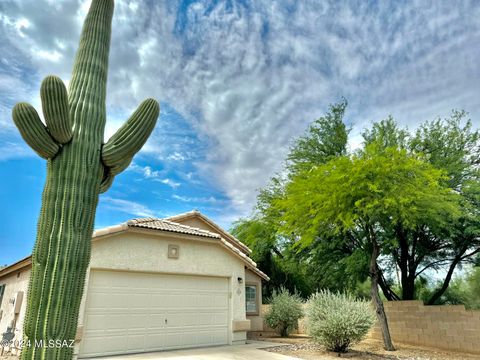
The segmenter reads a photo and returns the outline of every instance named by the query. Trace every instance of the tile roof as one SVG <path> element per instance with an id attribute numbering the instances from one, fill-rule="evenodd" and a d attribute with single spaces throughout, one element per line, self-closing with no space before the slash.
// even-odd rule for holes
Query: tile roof
<path id="1" fill-rule="evenodd" d="M 168 220 L 155 218 L 142 218 L 140 219 L 133 219 L 128 221 L 127 224 L 130 227 L 137 227 L 144 228 L 167 231 L 186 234 L 206 237 L 213 238 L 221 238 L 220 235 L 209 231 L 173 222 Z"/>
<path id="2" fill-rule="evenodd" d="M 196 217 L 201 219 L 215 229 L 222 235 L 223 235 L 225 239 L 233 245 L 238 248 L 245 253 L 248 254 L 252 253 L 251 249 L 231 234 L 227 232 L 206 216 L 197 210 L 194 210 L 165 218 L 164 220 L 167 220 L 175 222 L 183 220 L 189 218 Z"/>
<path id="3" fill-rule="evenodd" d="M 183 234 L 204 237 L 218 240 L 219 244 L 241 259 L 246 265 L 246 267 L 264 279 L 269 280 L 267 275 L 257 268 L 257 264 L 241 250 L 225 239 L 220 234 L 197 228 L 173 222 L 165 219 L 151 218 L 136 218 L 121 224 L 108 227 L 94 231 L 92 237 L 93 239 L 116 233 L 127 231 L 130 228 L 140 228 L 178 233 Z M 0 276 L 6 275 L 8 273 L 18 264 L 24 266 L 30 265 L 31 261 L 31 257 L 30 256 L 1 270 L 0 271 Z"/>

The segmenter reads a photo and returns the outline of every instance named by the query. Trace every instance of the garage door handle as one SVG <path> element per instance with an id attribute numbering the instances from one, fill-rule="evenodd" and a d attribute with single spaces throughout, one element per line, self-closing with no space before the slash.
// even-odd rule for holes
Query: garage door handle
<path id="1" fill-rule="evenodd" d="M 166 318 L 165 320 L 165 324 L 167 324 L 168 320 Z"/>

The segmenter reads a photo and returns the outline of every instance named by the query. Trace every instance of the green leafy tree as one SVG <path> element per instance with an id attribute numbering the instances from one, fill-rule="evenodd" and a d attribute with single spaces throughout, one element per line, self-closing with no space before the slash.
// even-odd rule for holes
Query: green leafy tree
<path id="1" fill-rule="evenodd" d="M 449 287 L 446 290 L 437 300 L 437 304 L 442 305 L 446 304 L 451 305 L 464 305 L 468 309 L 480 309 L 480 267 L 472 267 L 472 269 L 466 273 L 451 280 Z M 422 286 L 419 290 L 419 299 L 420 299 L 426 302 L 443 282 L 442 279 L 433 284 L 426 282 L 422 283 Z"/>
<path id="2" fill-rule="evenodd" d="M 365 129 L 361 136 L 363 136 L 365 145 L 376 143 L 379 147 L 379 149 L 394 148 L 406 148 L 407 146 L 410 135 L 406 129 L 401 129 L 391 115 L 388 118 L 379 122 L 374 123 L 371 129 Z"/>
<path id="3" fill-rule="evenodd" d="M 282 214 L 283 232 L 295 234 L 300 244 L 309 246 L 321 234 L 333 234 L 348 237 L 357 248 L 370 251 L 369 274 L 371 281 L 371 293 L 383 332 L 386 349 L 393 349 L 388 329 L 388 325 L 378 291 L 379 280 L 381 276 L 378 265 L 378 259 L 383 248 L 390 245 L 391 240 L 384 231 L 387 224 L 401 223 L 408 228 L 413 228 L 426 219 L 433 219 L 439 224 L 445 223 L 459 212 L 456 196 L 443 183 L 444 175 L 429 164 L 396 148 L 384 148 L 375 143 L 367 146 L 364 152 L 356 155 L 339 157 L 326 163 L 299 174 L 287 185 L 285 196 L 274 204 Z"/>
<path id="4" fill-rule="evenodd" d="M 287 159 L 287 169 L 290 174 L 295 174 L 309 169 L 314 166 L 324 163 L 335 157 L 345 155 L 347 147 L 349 129 L 345 126 L 344 117 L 348 101 L 344 100 L 341 102 L 329 106 L 329 110 L 325 115 L 316 120 L 309 126 L 304 135 L 299 137 L 291 147 Z"/>
<path id="5" fill-rule="evenodd" d="M 400 222 L 385 228 L 385 232 L 392 238 L 391 246 L 388 250 L 400 272 L 401 296 L 398 296 L 389 284 L 385 283 L 382 288 L 387 299 L 392 300 L 399 298 L 410 300 L 418 297 L 415 291 L 417 282 L 428 270 L 445 270 L 445 275 L 435 291 L 429 292 L 430 298 L 424 300 L 429 304 L 436 303 L 448 287 L 455 269 L 460 265 L 470 262 L 480 250 L 478 202 L 480 198 L 478 163 L 480 155 L 479 132 L 472 129 L 471 121 L 466 119 L 466 112 L 455 110 L 449 119 L 440 119 L 422 124 L 418 130 L 412 135 L 399 127 L 392 117 L 373 125 L 371 130 L 366 130 L 363 135 L 366 144 L 374 142 L 381 145 L 381 148 L 393 147 L 405 149 L 410 153 L 420 157 L 445 173 L 444 184 L 460 195 L 461 215 L 455 221 L 445 226 L 439 226 L 426 220 L 413 228 L 407 228 Z"/>
<path id="6" fill-rule="evenodd" d="M 473 309 L 480 310 L 480 266 L 476 266 L 468 276 L 466 280 L 468 288 L 468 299 L 466 304 L 468 308 Z"/>
<path id="7" fill-rule="evenodd" d="M 300 250 L 294 247 L 295 239 L 287 234 L 279 232 L 280 218 L 281 214 L 272 204 L 284 196 L 285 185 L 294 174 L 324 163 L 335 157 L 346 154 L 349 128 L 344 124 L 344 116 L 348 102 L 344 101 L 331 105 L 327 113 L 313 122 L 307 129 L 304 134 L 292 144 L 287 160 L 285 172 L 281 175 L 273 177 L 268 185 L 259 191 L 254 215 L 247 219 L 241 219 L 233 224 L 231 231 L 236 237 L 253 249 L 252 257 L 269 275 L 271 279 L 265 286 L 266 295 L 270 296 L 273 290 L 283 286 L 292 291 L 298 291 L 301 296 L 307 298 L 318 286 L 329 287 L 337 285 L 344 289 L 342 285 L 345 273 L 342 268 L 354 263 L 341 260 L 341 265 L 337 271 L 331 271 L 327 275 L 316 265 L 317 261 L 321 263 L 332 258 L 328 253 L 329 249 L 312 246 L 315 253 L 311 252 L 307 249 Z M 356 273 L 350 265 L 350 273 L 357 277 Z M 356 279 L 348 283 L 355 284 Z"/>
<path id="8" fill-rule="evenodd" d="M 310 282 L 305 264 L 299 264 L 293 252 L 289 250 L 289 244 L 281 241 L 277 238 L 276 229 L 272 228 L 272 224 L 268 223 L 265 218 L 259 217 L 248 219 L 241 219 L 234 223 L 230 232 L 253 250 L 251 256 L 260 268 L 268 274 L 271 280 L 263 284 L 263 294 L 265 298 L 271 297 L 274 291 L 282 287 L 287 288 L 291 293 L 296 292 L 304 298 L 308 297 L 312 291 L 312 286 Z"/>
<path id="9" fill-rule="evenodd" d="M 451 117 L 447 119 L 439 119 L 423 124 L 412 138 L 410 144 L 411 150 L 424 154 L 428 162 L 440 169 L 444 170 L 447 175 L 446 184 L 461 197 L 461 216 L 449 225 L 448 230 L 433 235 L 434 241 L 438 245 L 435 253 L 430 251 L 428 257 L 430 261 L 424 265 L 424 269 L 432 269 L 446 268 L 446 274 L 444 279 L 438 286 L 426 303 L 434 305 L 448 288 L 454 272 L 457 267 L 463 264 L 472 263 L 480 250 L 480 173 L 478 167 L 480 156 L 480 131 L 472 129 L 472 122 L 468 119 L 466 111 L 454 111 Z"/>

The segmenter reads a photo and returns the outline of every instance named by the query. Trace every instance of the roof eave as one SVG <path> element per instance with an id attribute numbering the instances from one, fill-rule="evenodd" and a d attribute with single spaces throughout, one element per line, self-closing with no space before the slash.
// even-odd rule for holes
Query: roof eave
<path id="1" fill-rule="evenodd" d="M 25 268 L 31 265 L 32 262 L 31 255 L 28 256 L 4 268 L 0 270 L 0 278 L 10 274 L 18 270 L 20 270 Z"/>
<path id="2" fill-rule="evenodd" d="M 198 217 L 200 218 L 219 231 L 238 245 L 248 254 L 252 254 L 252 250 L 235 237 L 220 227 L 216 224 L 210 219 L 200 212 L 195 210 L 165 218 L 173 222 L 176 219 L 186 219 L 194 217 Z"/>

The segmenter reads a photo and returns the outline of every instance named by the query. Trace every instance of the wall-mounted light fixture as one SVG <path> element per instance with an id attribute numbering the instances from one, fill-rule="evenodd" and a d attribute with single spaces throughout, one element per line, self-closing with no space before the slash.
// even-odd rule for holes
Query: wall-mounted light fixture
<path id="1" fill-rule="evenodd" d="M 242 284 L 243 282 L 243 278 L 242 277 L 238 277 L 237 279 L 239 284 Z"/>

